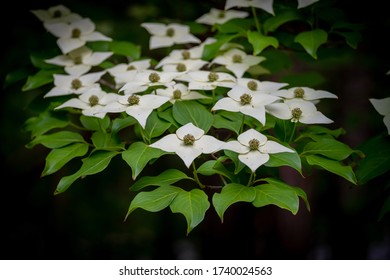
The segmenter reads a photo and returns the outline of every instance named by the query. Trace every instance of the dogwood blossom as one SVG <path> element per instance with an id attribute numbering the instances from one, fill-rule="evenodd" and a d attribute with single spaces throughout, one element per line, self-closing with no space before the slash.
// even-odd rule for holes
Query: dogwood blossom
<path id="1" fill-rule="evenodd" d="M 223 147 L 224 143 L 221 141 L 213 137 L 214 136 L 205 135 L 205 131 L 198 127 L 197 127 L 192 123 L 187 123 L 187 124 L 177 129 L 176 133 L 167 135 L 155 142 L 148 146 L 160 149 L 167 152 L 173 152 L 177 154 L 183 161 L 188 168 L 194 160 L 196 158 L 202 154 L 208 154 L 213 153 L 219 150 Z"/>
<path id="2" fill-rule="evenodd" d="M 146 90 L 150 87 L 161 86 L 167 87 L 175 84 L 174 78 L 181 74 L 177 72 L 164 72 L 152 70 L 146 70 L 138 71 L 134 74 L 133 79 L 120 88 L 120 91 L 124 91 L 125 94 L 129 94 L 141 92 Z"/>
<path id="3" fill-rule="evenodd" d="M 101 86 L 97 83 L 100 79 L 103 74 L 105 74 L 105 71 L 100 71 L 86 74 L 81 76 L 75 75 L 54 74 L 54 87 L 47 93 L 46 93 L 44 97 L 62 96 L 72 94 L 81 94 L 92 88 Z"/>
<path id="4" fill-rule="evenodd" d="M 272 95 L 263 93 L 250 91 L 246 88 L 241 86 L 236 86 L 227 93 L 228 97 L 225 97 L 217 101 L 215 105 L 211 109 L 212 111 L 219 110 L 224 110 L 234 112 L 240 112 L 245 115 L 251 116 L 257 120 L 264 125 L 266 120 L 266 113 L 265 106 L 274 102 L 281 98 Z"/>
<path id="5" fill-rule="evenodd" d="M 81 18 L 83 19 L 76 20 L 69 23 L 62 22 L 48 23 L 44 24 L 45 28 L 52 34 L 58 38 L 57 43 L 63 54 L 67 54 L 71 51 L 83 46 L 88 42 L 95 41 L 111 41 L 112 39 L 95 30 L 95 24 L 88 18 Z"/>
<path id="6" fill-rule="evenodd" d="M 151 59 L 142 59 L 144 60 L 132 61 L 128 63 L 121 63 L 114 66 L 106 70 L 111 74 L 109 75 L 113 76 L 118 87 L 118 88 L 123 86 L 126 83 L 134 80 L 135 74 L 137 71 L 141 71 L 149 69 L 151 65 Z"/>
<path id="7" fill-rule="evenodd" d="M 182 83 L 178 83 L 170 87 L 168 87 L 164 89 L 156 89 L 156 93 L 157 95 L 166 96 L 170 98 L 169 102 L 174 103 L 178 100 L 192 100 L 196 99 L 211 98 L 209 97 L 201 94 L 195 91 L 192 91 L 187 88 L 189 87 Z"/>
<path id="8" fill-rule="evenodd" d="M 72 51 L 65 55 L 59 55 L 50 59 L 46 59 L 45 62 L 51 64 L 60 66 L 64 66 L 64 70 L 69 74 L 74 75 L 82 75 L 88 72 L 92 67 L 92 66 L 96 66 L 100 64 L 108 58 L 114 53 L 110 52 L 93 52 L 89 47 L 83 46 L 79 48 Z"/>
<path id="9" fill-rule="evenodd" d="M 203 15 L 194 21 L 196 21 L 196 22 L 208 25 L 222 24 L 232 19 L 239 18 L 246 18 L 249 14 L 249 13 L 245 11 L 229 10 L 222 10 L 214 8 L 211 8 L 209 12 Z"/>
<path id="10" fill-rule="evenodd" d="M 72 12 L 70 9 L 63 5 L 56 5 L 51 7 L 46 10 L 39 9 L 35 10 L 31 10 L 31 11 L 38 19 L 44 23 L 66 22 L 68 23 L 82 18 L 81 16 L 77 14 Z"/>
<path id="11" fill-rule="evenodd" d="M 380 115 L 384 116 L 383 121 L 386 127 L 387 127 L 388 133 L 390 136 L 390 97 L 386 97 L 388 98 L 379 99 L 371 98 L 369 100 L 375 109 Z"/>
<path id="12" fill-rule="evenodd" d="M 82 114 L 86 116 L 94 116 L 99 118 L 103 118 L 107 113 L 103 110 L 106 105 L 116 100 L 118 95 L 113 93 L 107 93 L 99 88 L 93 88 L 86 91 L 80 95 L 77 98 L 73 98 L 65 102 L 61 105 L 54 109 L 59 109 L 69 107 L 79 109 L 81 109 Z"/>
<path id="13" fill-rule="evenodd" d="M 273 4 L 273 0 L 227 0 L 225 4 L 225 10 L 227 10 L 234 7 L 239 7 L 237 8 L 244 7 L 252 7 L 262 9 L 267 12 L 273 15 L 274 15 Z"/>
<path id="14" fill-rule="evenodd" d="M 321 90 L 315 90 L 311 88 L 305 87 L 294 87 L 292 88 L 279 90 L 272 93 L 273 95 L 281 97 L 285 99 L 302 99 L 308 101 L 318 101 L 319 99 L 326 98 L 338 98 L 336 95 L 327 91 Z"/>
<path id="15" fill-rule="evenodd" d="M 201 40 L 190 33 L 190 28 L 186 25 L 175 23 L 168 24 L 158 23 L 142 23 L 141 26 L 143 27 L 152 35 L 149 42 L 149 49 L 153 49 L 172 46 L 176 44 L 195 43 L 197 44 L 201 42 Z"/>
<path id="16" fill-rule="evenodd" d="M 221 72 L 217 72 L 202 70 L 197 71 L 192 71 L 188 73 L 189 83 L 189 89 L 198 90 L 212 90 L 218 87 L 226 87 L 230 88 L 234 86 L 237 79 L 232 75 L 228 73 Z"/>
<path id="17" fill-rule="evenodd" d="M 251 78 L 237 78 L 236 82 L 236 86 L 235 86 L 231 89 L 234 90 L 237 88 L 237 90 L 241 91 L 240 87 L 241 88 L 244 87 L 245 89 L 251 93 L 257 93 L 270 94 L 274 92 L 279 90 L 279 89 L 288 85 L 288 83 L 284 83 L 269 81 L 261 81 Z"/>
<path id="18" fill-rule="evenodd" d="M 244 74 L 251 66 L 256 65 L 265 60 L 265 57 L 250 55 L 247 54 L 243 51 L 239 49 L 234 48 L 227 51 L 221 55 L 215 57 L 212 61 L 212 63 L 223 65 L 229 70 L 234 73 L 237 78 L 242 77 Z"/>
<path id="19" fill-rule="evenodd" d="M 160 96 L 153 94 L 138 95 L 134 94 L 130 94 L 128 95 L 118 95 L 117 99 L 113 102 L 106 105 L 104 109 L 105 113 L 114 113 L 125 112 L 129 115 L 135 118 L 144 129 L 146 124 L 147 119 L 154 109 L 158 108 L 165 103 L 171 99 L 165 96 Z"/>
<path id="20" fill-rule="evenodd" d="M 240 134 L 237 138 L 238 141 L 234 140 L 226 142 L 223 148 L 225 150 L 230 150 L 235 152 L 239 154 L 238 159 L 243 163 L 250 168 L 253 173 L 262 165 L 266 163 L 270 158 L 269 154 L 281 153 L 285 152 L 294 153 L 294 151 L 274 141 L 268 140 L 267 137 L 256 130 L 252 128 Z"/>
<path id="21" fill-rule="evenodd" d="M 312 102 L 308 101 L 294 99 L 292 100 L 286 100 L 281 103 L 275 103 L 266 105 L 266 111 L 272 115 L 278 118 L 286 120 L 290 120 L 293 122 L 298 122 L 306 124 L 328 124 L 333 122 L 333 121 L 317 110 L 316 106 Z"/>

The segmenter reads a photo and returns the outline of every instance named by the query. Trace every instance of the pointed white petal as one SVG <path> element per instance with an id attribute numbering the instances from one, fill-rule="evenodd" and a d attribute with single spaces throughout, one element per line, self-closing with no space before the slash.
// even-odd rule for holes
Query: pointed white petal
<path id="1" fill-rule="evenodd" d="M 241 108 L 241 106 L 240 102 L 236 101 L 229 97 L 225 97 L 217 101 L 216 103 L 211 110 L 213 111 L 216 110 L 224 110 L 232 112 L 239 112 Z"/>
<path id="2" fill-rule="evenodd" d="M 168 101 L 169 101 L 170 98 L 169 97 L 154 95 L 156 94 L 146 94 L 148 95 L 143 95 L 139 96 L 140 100 L 139 103 L 138 107 L 139 106 L 146 109 L 155 109 L 159 107 Z"/>
<path id="3" fill-rule="evenodd" d="M 198 156 L 202 154 L 202 151 L 199 149 L 197 149 L 191 145 L 187 146 L 182 143 L 181 143 L 175 151 L 178 156 L 182 159 L 187 167 L 188 168 L 189 168 L 194 159 L 198 157 Z"/>
<path id="4" fill-rule="evenodd" d="M 390 97 L 385 98 L 380 99 L 370 98 L 369 100 L 377 112 L 381 115 L 385 116 L 390 114 Z"/>
<path id="5" fill-rule="evenodd" d="M 243 76 L 245 72 L 249 69 L 250 66 L 246 64 L 240 63 L 232 63 L 234 64 L 227 65 L 226 68 L 233 72 L 236 77 L 239 78 Z"/>
<path id="6" fill-rule="evenodd" d="M 182 144 L 182 141 L 177 138 L 176 134 L 171 134 L 167 135 L 155 142 L 148 146 L 160 149 L 167 152 L 176 152 L 177 148 Z"/>
<path id="7" fill-rule="evenodd" d="M 226 142 L 223 146 L 223 149 L 230 150 L 241 154 L 248 153 L 250 150 L 248 146 L 243 145 L 238 141 L 232 140 L 234 141 L 230 141 Z"/>
<path id="8" fill-rule="evenodd" d="M 280 119 L 285 119 L 283 120 L 291 119 L 291 111 L 288 105 L 284 103 L 271 103 L 273 104 L 265 105 L 266 112 Z"/>
<path id="9" fill-rule="evenodd" d="M 274 141 L 272 141 L 268 140 L 266 143 L 259 148 L 260 152 L 266 154 L 272 154 L 277 153 L 288 152 L 293 153 L 294 151 Z"/>
<path id="10" fill-rule="evenodd" d="M 217 139 L 212 136 L 208 135 L 203 135 L 200 139 L 196 140 L 194 144 L 195 147 L 200 149 L 204 154 L 208 154 L 221 150 L 224 144 L 225 143 Z"/>
<path id="11" fill-rule="evenodd" d="M 84 57 L 83 62 L 84 64 L 94 66 L 98 65 L 113 55 L 113 52 L 95 52 L 90 55 L 91 56 Z"/>
<path id="12" fill-rule="evenodd" d="M 74 50 L 85 45 L 86 42 L 77 38 L 60 38 L 57 40 L 57 44 L 61 50 L 63 54 L 66 54 L 73 50 Z"/>
<path id="13" fill-rule="evenodd" d="M 152 36 L 150 39 L 149 43 L 149 47 L 151 50 L 154 49 L 158 48 L 167 47 L 174 45 L 174 41 L 169 37 L 156 36 Z"/>
<path id="14" fill-rule="evenodd" d="M 71 38 L 72 32 L 72 30 L 68 23 L 62 22 L 58 22 L 56 23 L 44 23 L 44 27 L 45 27 L 47 31 L 54 35 L 55 37 L 62 38 Z"/>
<path id="15" fill-rule="evenodd" d="M 165 24 L 159 23 L 142 23 L 141 26 L 145 28 L 150 34 L 160 36 L 165 36 L 166 34 L 167 27 Z"/>
<path id="16" fill-rule="evenodd" d="M 90 18 L 83 18 L 82 19 L 71 23 L 72 29 L 74 28 L 78 28 L 81 32 L 81 34 L 88 34 L 94 31 L 95 29 L 95 25 Z"/>
<path id="17" fill-rule="evenodd" d="M 126 110 L 126 113 L 131 116 L 135 118 L 144 129 L 146 124 L 147 119 L 152 112 L 154 110 L 152 109 L 134 105 L 136 106 L 128 106 Z"/>
<path id="18" fill-rule="evenodd" d="M 266 118 L 265 114 L 265 110 L 264 105 L 252 106 L 254 105 L 243 105 L 245 106 L 241 106 L 240 111 L 241 112 L 246 115 L 248 115 L 258 120 L 261 124 L 265 125 Z"/>
<path id="19" fill-rule="evenodd" d="M 82 39 L 89 42 L 94 41 L 112 41 L 112 39 L 110 37 L 106 36 L 99 32 L 95 31 L 81 36 L 81 40 Z"/>
<path id="20" fill-rule="evenodd" d="M 71 93 L 67 88 L 57 87 L 53 87 L 49 92 L 44 95 L 45 99 L 47 97 L 62 96 L 71 94 Z"/>
<path id="21" fill-rule="evenodd" d="M 255 151 L 251 151 L 245 154 L 240 154 L 238 157 L 240 161 L 250 168 L 252 172 L 255 172 L 257 169 L 259 167 L 265 163 L 269 160 L 269 155 L 267 154 L 263 154 L 256 150 Z"/>
<path id="22" fill-rule="evenodd" d="M 260 145 L 266 142 L 267 141 L 267 137 L 256 130 L 254 129 L 250 129 L 240 134 L 237 139 L 242 145 L 250 147 L 249 146 L 249 142 L 253 139 L 257 139 L 260 143 L 259 143 Z"/>
<path id="23" fill-rule="evenodd" d="M 69 57 L 65 55 L 61 55 L 54 57 L 50 59 L 46 59 L 45 61 L 46 63 L 61 66 L 70 66 L 74 65 L 74 60 Z"/>
<path id="24" fill-rule="evenodd" d="M 199 139 L 203 136 L 205 132 L 201 129 L 197 127 L 192 123 L 187 123 L 187 124 L 177 129 L 176 132 L 177 137 L 182 140 L 183 139 L 185 135 L 190 134 L 194 136 L 196 138 L 194 139 Z"/>
<path id="25" fill-rule="evenodd" d="M 307 115 L 302 114 L 301 119 L 300 117 L 299 122 L 307 124 L 326 124 L 333 123 L 333 120 L 330 119 L 325 116 L 325 115 L 318 111 L 317 111 Z"/>
<path id="26" fill-rule="evenodd" d="M 73 98 L 65 102 L 61 105 L 55 108 L 56 109 L 62 109 L 60 108 L 70 107 L 80 109 L 86 109 L 90 107 L 89 105 L 77 98 Z"/>
<path id="27" fill-rule="evenodd" d="M 298 9 L 303 8 L 312 4 L 320 0 L 298 0 Z"/>
<path id="28" fill-rule="evenodd" d="M 387 128 L 389 136 L 390 134 L 390 115 L 386 115 L 383 120 L 384 123 Z"/>
<path id="29" fill-rule="evenodd" d="M 67 66 L 64 68 L 65 72 L 73 76 L 81 76 L 89 71 L 92 67 L 87 65 L 73 65 L 71 66 Z"/>

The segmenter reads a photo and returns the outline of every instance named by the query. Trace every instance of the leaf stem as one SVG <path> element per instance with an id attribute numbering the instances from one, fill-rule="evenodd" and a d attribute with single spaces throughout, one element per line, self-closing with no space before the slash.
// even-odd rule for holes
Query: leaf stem
<path id="1" fill-rule="evenodd" d="M 248 187 L 252 185 L 254 182 L 256 178 L 256 173 L 254 172 L 252 172 L 249 178 L 247 185 Z"/>
<path id="2" fill-rule="evenodd" d="M 260 33 L 261 33 L 260 26 L 256 12 L 256 8 L 252 6 L 251 9 L 252 9 L 252 13 L 254 17 L 255 22 L 257 31 Z"/>
<path id="3" fill-rule="evenodd" d="M 289 143 L 291 143 L 294 137 L 296 131 L 297 123 L 298 122 L 294 122 L 294 125 L 290 136 Z"/>
<path id="4" fill-rule="evenodd" d="M 201 183 L 197 173 L 197 170 L 194 162 L 192 162 L 193 173 L 194 177 L 195 180 L 202 189 L 205 188 L 205 185 Z"/>

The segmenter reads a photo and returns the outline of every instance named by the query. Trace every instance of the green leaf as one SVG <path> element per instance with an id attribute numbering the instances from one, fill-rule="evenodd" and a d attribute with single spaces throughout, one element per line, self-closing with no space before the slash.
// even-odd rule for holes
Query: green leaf
<path id="1" fill-rule="evenodd" d="M 26 145 L 29 148 L 31 148 L 38 144 L 40 144 L 46 147 L 51 149 L 63 147 L 69 144 L 77 142 L 85 142 L 84 138 L 78 133 L 69 131 L 59 131 L 61 132 L 57 132 L 50 134 L 37 136 L 37 137 Z"/>
<path id="2" fill-rule="evenodd" d="M 48 111 L 44 111 L 44 112 L 40 114 L 36 117 L 32 117 L 28 119 L 25 123 L 25 129 L 26 131 L 30 131 L 33 138 L 37 137 L 44 134 L 52 129 L 65 127 L 70 124 L 69 120 L 64 119 L 56 117 L 52 113 Z"/>
<path id="3" fill-rule="evenodd" d="M 127 213 L 125 219 L 126 220 L 131 213 L 138 208 L 144 209 L 144 210 L 152 212 L 157 212 L 162 210 L 171 204 L 177 195 L 181 190 L 180 188 L 172 186 L 164 186 L 154 189 L 156 190 L 145 192 L 141 192 L 136 195 L 131 202 Z"/>
<path id="4" fill-rule="evenodd" d="M 59 66 L 51 64 L 45 62 L 45 60 L 49 57 L 47 53 L 44 54 L 40 53 L 35 53 L 30 55 L 30 60 L 32 64 L 33 65 L 37 68 L 44 69 L 49 69 L 58 68 Z M 59 55 L 57 54 L 52 54 L 55 55 Z"/>
<path id="5" fill-rule="evenodd" d="M 316 165 L 321 167 L 330 172 L 340 176 L 344 178 L 350 182 L 354 184 L 357 184 L 357 180 L 355 174 L 350 166 L 343 165 L 341 162 L 325 158 L 320 156 L 313 155 L 309 155 L 305 157 L 307 161 L 310 165 Z"/>
<path id="6" fill-rule="evenodd" d="M 232 19 L 222 24 L 216 24 L 216 27 L 219 32 L 224 33 L 241 33 L 245 34 L 247 30 L 249 30 L 253 24 L 253 19 L 247 19 L 235 18 L 237 19 Z"/>
<path id="7" fill-rule="evenodd" d="M 303 18 L 299 12 L 296 10 L 290 9 L 288 10 L 284 10 L 272 17 L 271 17 L 264 21 L 263 25 L 263 29 L 266 35 L 268 32 L 272 32 L 285 23 L 297 20 L 303 20 Z"/>
<path id="8" fill-rule="evenodd" d="M 57 69 L 52 69 L 48 70 L 42 70 L 38 71 L 35 75 L 31 76 L 28 76 L 28 78 L 26 82 L 22 87 L 22 91 L 27 91 L 38 88 L 42 86 L 53 82 L 54 80 L 53 75 L 62 72 L 62 69 L 61 71 Z"/>
<path id="9" fill-rule="evenodd" d="M 109 128 L 110 124 L 110 118 L 106 115 L 103 119 L 89 116 L 81 115 L 80 117 L 80 121 L 85 128 L 89 130 L 96 131 L 105 131 Z"/>
<path id="10" fill-rule="evenodd" d="M 325 134 L 333 136 L 335 138 L 337 138 L 345 134 L 345 130 L 343 128 L 339 128 L 334 130 L 332 130 L 326 127 L 317 125 L 312 125 L 307 127 L 306 127 L 304 131 L 301 134 L 299 138 L 304 137 L 312 137 L 310 136 L 314 134 L 319 135 L 323 135 Z"/>
<path id="11" fill-rule="evenodd" d="M 110 151 L 105 151 L 99 150 L 94 152 L 87 158 L 83 159 L 83 163 L 80 169 L 75 173 L 71 175 L 62 178 L 57 186 L 56 190 L 54 194 L 58 194 L 63 192 L 67 190 L 77 179 L 82 178 L 86 176 L 95 174 L 100 172 L 104 170 L 109 164 L 111 160 L 114 156 L 118 154 L 118 152 Z"/>
<path id="12" fill-rule="evenodd" d="M 317 154 L 325 156 L 331 159 L 338 160 L 344 160 L 354 152 L 349 146 L 341 142 L 334 139 L 329 138 L 323 139 L 325 138 L 319 138 L 314 142 L 310 142 L 305 145 L 303 153 L 300 155 L 307 154 Z"/>
<path id="13" fill-rule="evenodd" d="M 223 222 L 223 217 L 226 210 L 233 204 L 239 202 L 253 202 L 256 196 L 255 188 L 242 185 L 241 184 L 231 183 L 223 187 L 221 193 L 215 193 L 212 199 L 212 202 L 216 211 L 222 222 Z"/>
<path id="14" fill-rule="evenodd" d="M 122 157 L 132 169 L 132 177 L 134 181 L 136 178 L 151 159 L 160 158 L 161 156 L 170 153 L 154 148 L 150 147 L 142 142 L 136 142 L 132 144 L 126 151 L 122 152 Z"/>
<path id="15" fill-rule="evenodd" d="M 354 31 L 348 31 L 350 32 L 344 31 L 336 31 L 338 32 L 333 32 L 340 35 L 344 37 L 347 43 L 351 48 L 356 49 L 357 49 L 358 45 L 362 40 L 362 36 L 360 32 Z"/>
<path id="16" fill-rule="evenodd" d="M 359 184 L 364 184 L 372 179 L 381 175 L 390 170 L 390 143 L 388 140 L 388 135 L 379 135 L 372 138 L 361 144 L 357 148 L 364 153 L 365 157 L 361 160 L 357 162 L 356 173 L 358 180 Z"/>
<path id="17" fill-rule="evenodd" d="M 277 48 L 279 47 L 279 43 L 276 37 L 266 36 L 258 32 L 249 30 L 247 33 L 249 43 L 253 46 L 253 55 L 256 55 L 260 53 L 266 48 L 270 46 Z"/>
<path id="18" fill-rule="evenodd" d="M 145 176 L 141 178 L 133 184 L 130 188 L 133 191 L 138 191 L 148 186 L 165 186 L 170 185 L 184 179 L 194 180 L 190 177 L 189 177 L 184 173 L 176 169 L 168 169 L 156 176 Z"/>
<path id="19" fill-rule="evenodd" d="M 206 44 L 204 47 L 202 57 L 203 60 L 207 61 L 211 60 L 217 56 L 220 51 L 221 48 L 224 44 L 229 42 L 235 38 L 239 36 L 239 34 L 234 34 L 236 35 L 224 35 L 219 37 L 216 42 L 210 44 Z"/>
<path id="20" fill-rule="evenodd" d="M 23 80 L 27 78 L 29 74 L 29 71 L 25 69 L 19 69 L 8 73 L 7 74 L 4 79 L 3 88 L 5 88 L 19 81 Z"/>
<path id="21" fill-rule="evenodd" d="M 146 137 L 150 140 L 155 137 L 157 137 L 163 134 L 171 125 L 170 123 L 166 121 L 159 118 L 157 112 L 153 111 L 149 116 L 146 123 L 145 127 L 145 131 Z"/>
<path id="22" fill-rule="evenodd" d="M 128 56 L 135 60 L 139 59 L 141 55 L 141 47 L 130 42 L 124 41 L 111 41 L 109 45 L 110 50 L 114 53 L 120 55 Z"/>
<path id="23" fill-rule="evenodd" d="M 261 207 L 272 204 L 277 206 L 283 209 L 289 210 L 294 215 L 298 212 L 299 206 L 299 197 L 301 197 L 305 200 L 306 206 L 308 205 L 306 195 L 303 195 L 302 190 L 299 188 L 291 186 L 285 183 L 275 179 L 267 178 L 263 180 L 269 183 L 260 185 L 255 187 L 256 194 L 256 198 L 254 199 L 253 204 L 256 207 Z"/>
<path id="24" fill-rule="evenodd" d="M 213 115 L 214 119 L 213 123 L 213 127 L 218 128 L 224 128 L 230 130 L 234 132 L 238 135 L 240 131 L 242 117 L 240 113 L 234 112 L 222 111 L 218 111 L 217 113 Z"/>
<path id="25" fill-rule="evenodd" d="M 96 131 L 92 134 L 91 139 L 93 144 L 97 149 L 114 150 L 121 150 L 125 147 L 123 142 L 122 144 L 117 134 L 113 133 L 108 133 L 101 131 Z"/>
<path id="26" fill-rule="evenodd" d="M 224 150 L 225 155 L 229 157 L 233 162 L 235 166 L 234 174 L 236 175 L 242 170 L 246 167 L 246 165 L 240 161 L 238 157 L 238 153 L 228 150 Z"/>
<path id="27" fill-rule="evenodd" d="M 265 163 L 265 166 L 269 167 L 273 167 L 288 166 L 296 170 L 302 175 L 302 167 L 301 160 L 298 154 L 296 153 L 282 152 L 284 153 L 269 154 L 270 158 L 268 162 Z"/>
<path id="28" fill-rule="evenodd" d="M 327 32 L 321 29 L 314 29 L 314 30 L 302 32 L 297 35 L 294 40 L 296 42 L 302 45 L 302 46 L 306 51 L 309 54 L 314 58 L 317 59 L 317 49 L 323 44 L 327 42 L 328 36 Z"/>
<path id="29" fill-rule="evenodd" d="M 46 159 L 46 163 L 43 171 L 41 176 L 46 176 L 54 173 L 61 169 L 64 165 L 73 159 L 77 157 L 84 156 L 88 151 L 89 146 L 85 143 L 75 143 L 64 147 L 51 150 L 49 154 L 47 155 Z"/>
<path id="30" fill-rule="evenodd" d="M 174 103 L 173 108 L 173 116 L 179 124 L 184 125 L 191 122 L 196 126 L 202 129 L 207 133 L 210 128 L 212 124 L 214 119 L 212 114 L 206 108 L 206 107 L 195 101 L 178 101 Z"/>
<path id="31" fill-rule="evenodd" d="M 113 133 L 117 133 L 121 130 L 127 127 L 134 125 L 138 123 L 135 118 L 134 118 L 131 116 L 127 116 L 123 118 L 115 118 L 112 122 L 112 128 L 111 128 Z"/>
<path id="32" fill-rule="evenodd" d="M 181 190 L 174 199 L 170 205 L 170 208 L 173 213 L 180 213 L 184 215 L 187 222 L 187 235 L 203 220 L 206 212 L 210 206 L 207 195 L 203 191 L 199 189 L 194 189 L 190 191 Z"/>
<path id="33" fill-rule="evenodd" d="M 215 174 L 219 174 L 230 179 L 231 181 L 235 181 L 235 176 L 231 172 L 226 169 L 224 165 L 219 161 L 221 160 L 209 160 L 201 165 L 197 170 L 197 173 L 207 176 L 211 176 Z"/>

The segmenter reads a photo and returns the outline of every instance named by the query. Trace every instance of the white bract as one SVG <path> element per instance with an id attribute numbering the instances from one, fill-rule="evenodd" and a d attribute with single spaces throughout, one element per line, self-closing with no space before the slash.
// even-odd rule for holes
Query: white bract
<path id="1" fill-rule="evenodd" d="M 211 8 L 209 12 L 203 15 L 197 19 L 195 21 L 199 23 L 210 25 L 218 24 L 222 24 L 232 19 L 239 18 L 246 18 L 249 14 L 250 13 L 244 11 L 230 10 L 222 10 L 214 8 Z"/>
<path id="2" fill-rule="evenodd" d="M 333 121 L 317 110 L 316 106 L 312 102 L 308 101 L 294 99 L 292 100 L 286 100 L 282 103 L 275 103 L 266 105 L 266 111 L 272 115 L 278 118 L 286 120 L 290 120 L 293 122 L 298 122 L 306 124 L 328 124 L 333 122 Z"/>
<path id="3" fill-rule="evenodd" d="M 74 75 L 82 75 L 88 72 L 92 67 L 92 66 L 96 66 L 100 64 L 108 58 L 114 53 L 110 52 L 94 52 L 86 46 L 83 46 L 79 48 L 72 51 L 65 55 L 59 55 L 50 59 L 46 59 L 45 62 L 51 64 L 60 66 L 64 66 L 64 70 L 69 74 Z"/>
<path id="4" fill-rule="evenodd" d="M 201 40 L 190 33 L 189 26 L 181 24 L 175 23 L 168 24 L 158 23 L 142 23 L 141 26 L 143 27 L 152 35 L 149 42 L 149 48 L 154 49 L 164 47 L 169 47 L 178 44 L 195 43 L 197 44 L 201 42 Z"/>
<path id="5" fill-rule="evenodd" d="M 221 55 L 215 57 L 212 61 L 212 63 L 223 65 L 229 70 L 233 72 L 236 77 L 239 78 L 243 76 L 244 74 L 251 66 L 256 65 L 265 60 L 265 57 L 250 55 L 247 54 L 243 51 L 239 49 L 234 48 L 227 51 Z"/>
<path id="6" fill-rule="evenodd" d="M 79 109 L 81 109 L 82 114 L 88 116 L 92 116 L 100 118 L 104 118 L 106 114 L 104 108 L 107 104 L 111 103 L 116 100 L 118 95 L 113 93 L 107 93 L 99 88 L 92 88 L 80 95 L 76 98 L 73 98 L 65 102 L 61 105 L 54 109 L 59 109 L 69 107 Z"/>
<path id="7" fill-rule="evenodd" d="M 73 50 L 74 50 L 83 46 L 88 42 L 95 41 L 111 41 L 112 39 L 95 30 L 95 24 L 88 18 L 81 18 L 83 19 L 76 20 L 69 23 L 60 22 L 54 23 L 47 23 L 43 26 L 52 34 L 58 38 L 57 43 L 63 54 L 66 54 Z"/>
<path id="8" fill-rule="evenodd" d="M 287 89 L 282 89 L 274 92 L 273 95 L 281 97 L 285 99 L 302 99 L 308 101 L 312 101 L 316 102 L 320 99 L 327 98 L 338 98 L 336 95 L 327 91 L 321 90 L 315 90 L 311 88 L 305 87 L 295 87 Z"/>
<path id="9" fill-rule="evenodd" d="M 189 88 L 195 90 L 212 90 L 218 87 L 226 87 L 230 88 L 235 85 L 236 79 L 233 75 L 227 73 L 201 70 L 197 71 L 188 72 L 187 76 L 189 83 Z"/>
<path id="10" fill-rule="evenodd" d="M 282 83 L 270 81 L 261 81 L 251 78 L 237 78 L 236 82 L 237 86 L 233 87 L 232 90 L 233 90 L 237 87 L 240 91 L 240 87 L 244 87 L 252 93 L 257 93 L 270 94 L 289 84 L 287 83 Z"/>
<path id="11" fill-rule="evenodd" d="M 384 116 L 383 121 L 386 127 L 387 127 L 388 133 L 390 136 L 390 97 L 386 97 L 388 98 L 379 99 L 371 98 L 369 100 L 375 109 L 380 115 Z"/>
<path id="12" fill-rule="evenodd" d="M 225 6 L 225 10 L 227 10 L 234 7 L 239 7 L 237 8 L 244 7 L 252 7 L 262 9 L 267 12 L 273 15 L 274 15 L 273 6 L 273 0 L 227 0 Z"/>
<path id="13" fill-rule="evenodd" d="M 298 0 L 298 9 L 303 8 L 312 4 L 319 1 L 320 0 Z"/>
<path id="14" fill-rule="evenodd" d="M 266 117 L 266 113 L 265 106 L 274 102 L 281 98 L 267 94 L 256 92 L 252 92 L 246 88 L 241 86 L 236 86 L 227 93 L 228 97 L 225 97 L 217 101 L 211 110 L 224 110 L 234 112 L 241 112 L 242 114 L 250 116 L 258 120 L 261 124 L 265 125 Z"/>
<path id="15" fill-rule="evenodd" d="M 243 163 L 250 168 L 253 173 L 262 165 L 266 163 L 270 158 L 269 154 L 281 153 L 285 152 L 294 153 L 294 151 L 274 141 L 268 140 L 266 136 L 254 129 L 249 129 L 238 136 L 236 140 L 226 142 L 223 148 L 225 150 L 230 150 L 235 152 L 239 154 L 238 159 Z"/>
<path id="16" fill-rule="evenodd" d="M 82 18 L 81 16 L 75 13 L 71 12 L 71 10 L 65 6 L 63 5 L 57 5 L 51 7 L 46 10 L 39 9 L 37 10 L 31 10 L 32 13 L 40 20 L 44 23 L 46 23 L 67 22 L 68 23 Z"/>
<path id="17" fill-rule="evenodd" d="M 141 71 L 137 71 L 133 76 L 134 78 L 130 81 L 126 83 L 123 87 L 121 87 L 120 91 L 124 91 L 125 94 L 130 94 L 135 93 L 142 92 L 146 90 L 150 87 L 163 86 L 165 87 L 172 86 L 175 84 L 174 78 L 181 74 L 177 72 L 165 72 L 150 70 L 143 70 Z"/>
<path id="18" fill-rule="evenodd" d="M 107 70 L 111 76 L 113 76 L 117 85 L 118 88 L 124 85 L 125 83 L 133 81 L 136 73 L 139 71 L 147 70 L 151 65 L 150 61 L 152 60 L 150 59 L 144 59 L 142 60 L 134 61 L 127 63 L 121 63 L 114 66 L 108 69 Z"/>
<path id="19" fill-rule="evenodd" d="M 72 94 L 81 94 L 92 88 L 101 86 L 97 83 L 100 79 L 103 74 L 105 74 L 105 71 L 100 71 L 98 72 L 94 72 L 79 76 L 72 75 L 56 74 L 53 75 L 54 79 L 54 86 L 44 97 L 62 96 Z"/>
<path id="20" fill-rule="evenodd" d="M 178 83 L 174 85 L 175 86 L 164 88 L 166 89 L 156 89 L 156 94 L 159 95 L 168 97 L 170 98 L 169 102 L 174 103 L 178 100 L 192 100 L 196 99 L 211 98 L 206 96 L 205 96 L 195 91 L 192 91 L 187 88 L 189 87 L 182 83 Z"/>
<path id="21" fill-rule="evenodd" d="M 175 134 L 170 134 L 165 136 L 159 140 L 148 146 L 157 148 L 167 152 L 175 152 L 184 162 L 188 169 L 194 159 L 203 154 L 210 154 L 215 152 L 221 149 L 225 142 L 223 142 L 213 137 L 214 136 L 205 135 L 205 131 L 188 122 L 187 124 L 177 129 Z"/>
<path id="22" fill-rule="evenodd" d="M 104 107 L 104 111 L 107 113 L 114 113 L 125 112 L 129 115 L 135 118 L 144 129 L 146 124 L 147 119 L 154 109 L 158 108 L 169 100 L 171 98 L 164 96 L 159 96 L 154 94 L 150 94 L 140 95 L 133 94 L 129 95 L 118 95 L 117 99 L 113 102 Z"/>

